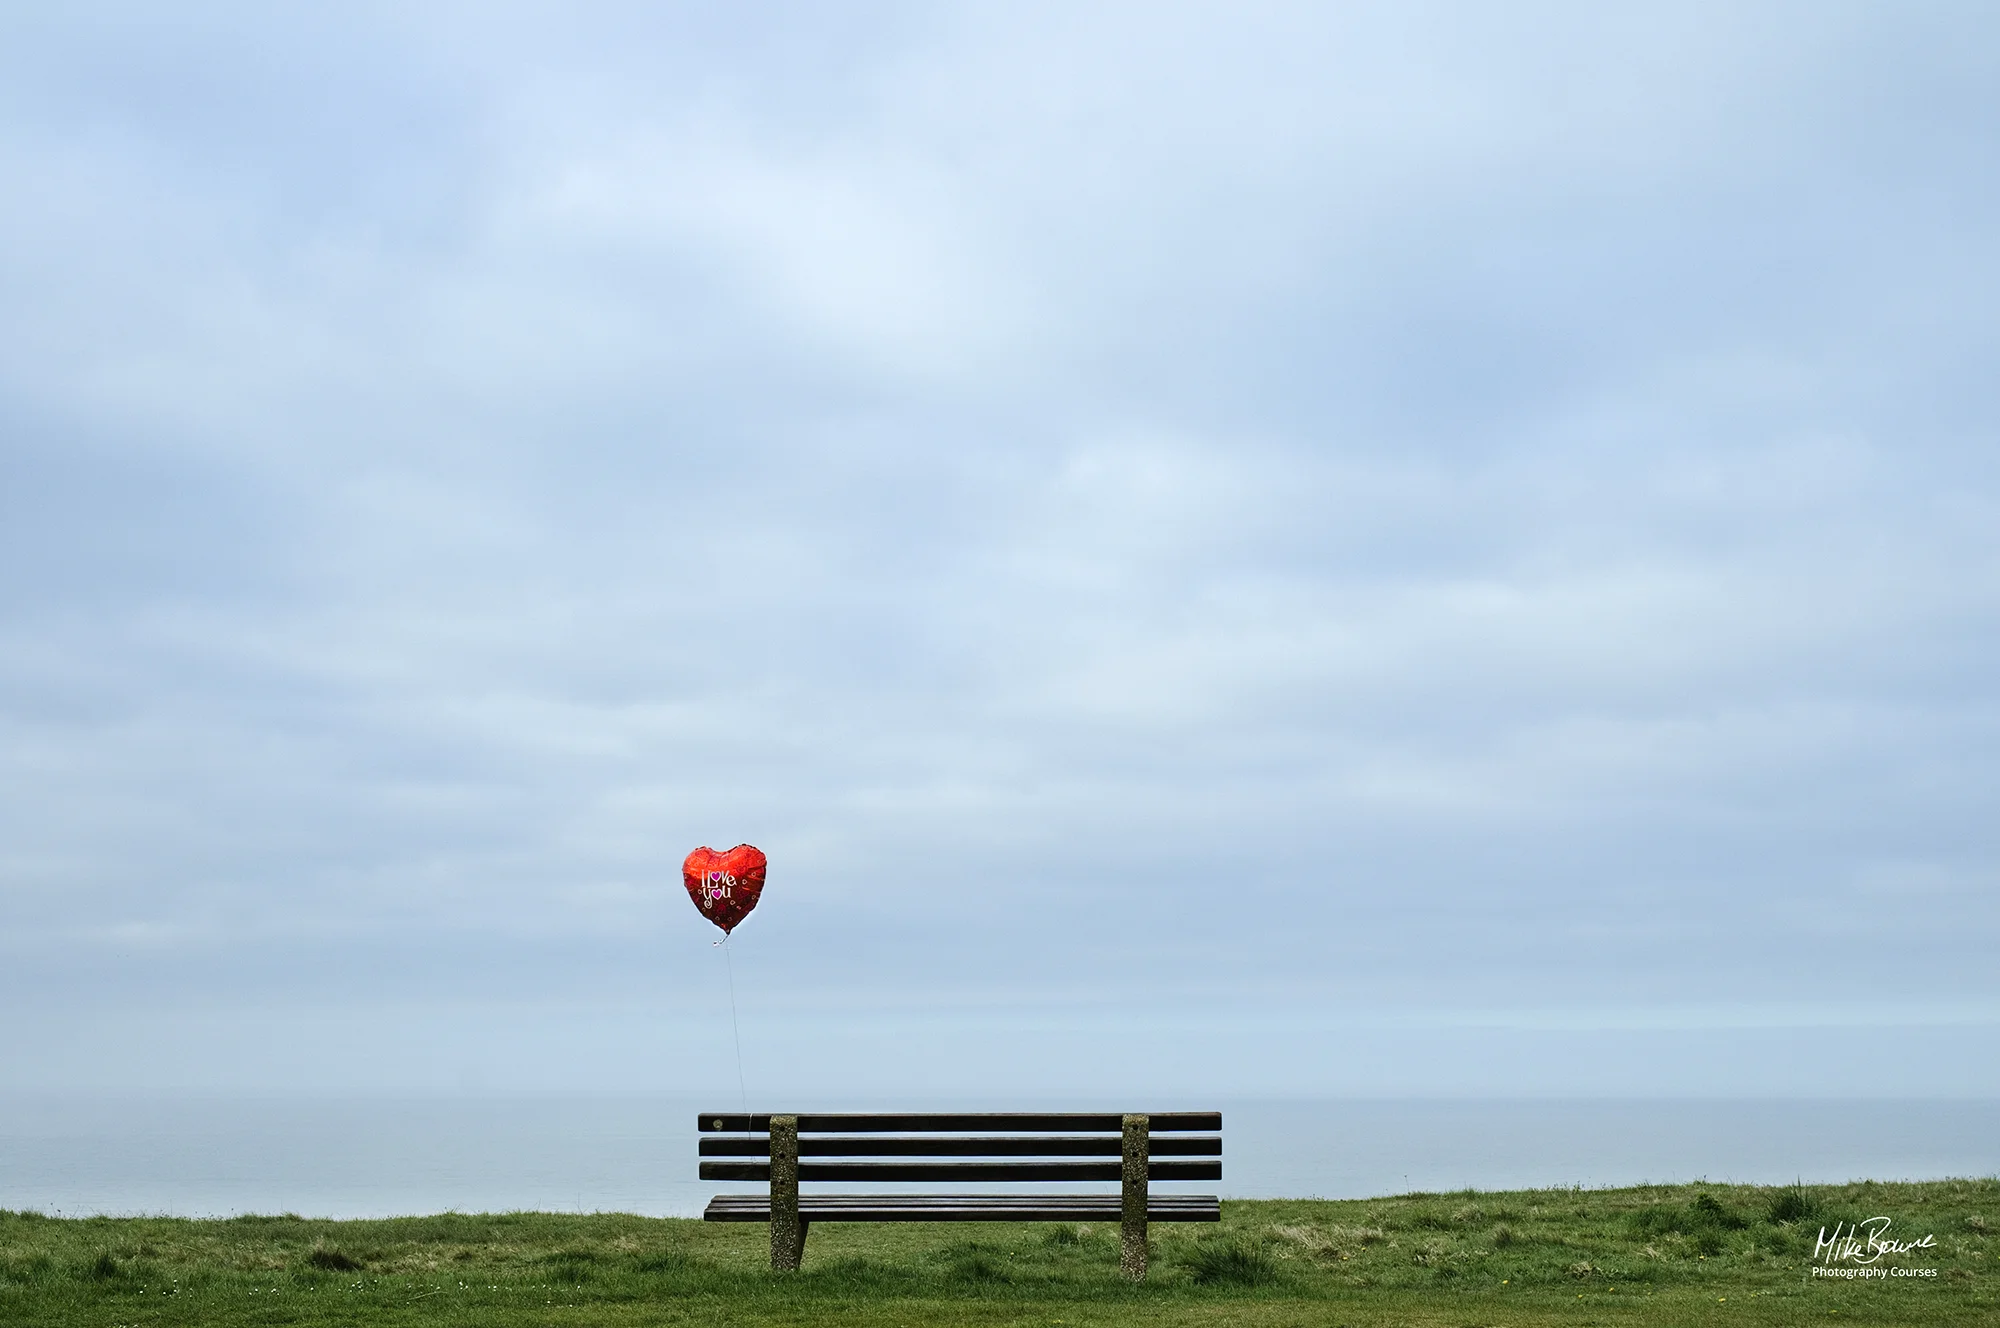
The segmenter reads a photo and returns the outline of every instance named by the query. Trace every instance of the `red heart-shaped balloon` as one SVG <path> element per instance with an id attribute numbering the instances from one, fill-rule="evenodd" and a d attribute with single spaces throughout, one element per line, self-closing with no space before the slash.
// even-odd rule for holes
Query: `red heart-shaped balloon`
<path id="1" fill-rule="evenodd" d="M 690 897 L 708 919 L 728 934 L 755 908 L 765 882 L 767 860 L 762 851 L 748 844 L 741 844 L 724 853 L 703 846 L 690 853 L 683 863 L 683 880 Z"/>

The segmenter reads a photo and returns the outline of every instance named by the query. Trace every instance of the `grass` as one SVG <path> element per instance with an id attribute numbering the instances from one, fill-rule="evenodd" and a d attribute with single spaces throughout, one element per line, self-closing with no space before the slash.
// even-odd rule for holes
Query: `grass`
<path id="1" fill-rule="evenodd" d="M 1155 1226 L 1152 1275 L 1137 1287 L 1120 1280 L 1115 1225 L 817 1225 L 800 1274 L 770 1274 L 765 1228 L 617 1215 L 499 1214 L 336 1222 L 289 1217 L 64 1219 L 0 1211 L 0 1324 L 11 1325 L 502 1325 L 1026 1325 L 1097 1328 L 1125 1325 L 1598 1325 L 1821 1324 L 2000 1325 L 1994 1262 L 2000 1228 L 2000 1179 L 1768 1189 L 1717 1185 L 1410 1195 L 1364 1201 L 1229 1201 L 1221 1226 Z M 1936 1279 L 1830 1283 L 1807 1274 L 1820 1226 L 1887 1214 L 1901 1237 L 1935 1233 L 1937 1247 L 1903 1263 L 1937 1267 Z"/>

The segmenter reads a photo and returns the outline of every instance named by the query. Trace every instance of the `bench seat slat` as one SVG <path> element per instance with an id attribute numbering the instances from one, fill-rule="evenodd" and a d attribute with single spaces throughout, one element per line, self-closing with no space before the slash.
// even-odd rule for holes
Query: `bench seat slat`
<path id="1" fill-rule="evenodd" d="M 921 1163 L 803 1162 L 797 1165 L 798 1181 L 1119 1181 L 1123 1176 L 1120 1162 L 945 1162 Z M 1148 1180 L 1220 1180 L 1221 1161 L 1161 1161 L 1148 1164 Z M 704 1161 L 699 1164 L 699 1178 L 705 1180 L 769 1181 L 770 1163 Z"/>
<path id="2" fill-rule="evenodd" d="M 910 1133 L 933 1132 L 968 1133 L 1039 1132 L 1054 1133 L 1120 1133 L 1123 1115 L 1116 1113 L 804 1113 L 797 1116 L 799 1133 Z M 1150 1115 L 1150 1132 L 1218 1132 L 1222 1129 L 1220 1112 L 1169 1112 Z M 770 1114 L 705 1113 L 697 1121 L 702 1133 L 768 1134 Z"/>
<path id="3" fill-rule="evenodd" d="M 1043 1157 L 1121 1157 L 1122 1141 L 1119 1137 L 1064 1136 L 957 1137 L 812 1136 L 799 1139 L 800 1157 L 865 1156 L 995 1157 L 1012 1156 Z M 1149 1140 L 1150 1156 L 1199 1157 L 1220 1156 L 1223 1144 L 1219 1136 L 1170 1135 Z M 701 1157 L 768 1157 L 768 1137 L 713 1136 L 699 1139 L 698 1152 Z"/>
<path id="4" fill-rule="evenodd" d="M 804 1221 L 903 1222 L 926 1221 L 1118 1221 L 1121 1215 L 1119 1195 L 840 1195 L 800 1196 L 800 1216 Z M 1151 1195 L 1147 1204 L 1149 1222 L 1220 1222 L 1220 1200 L 1214 1195 Z M 706 1222 L 769 1222 L 771 1209 L 767 1195 L 716 1195 L 703 1214 Z"/>

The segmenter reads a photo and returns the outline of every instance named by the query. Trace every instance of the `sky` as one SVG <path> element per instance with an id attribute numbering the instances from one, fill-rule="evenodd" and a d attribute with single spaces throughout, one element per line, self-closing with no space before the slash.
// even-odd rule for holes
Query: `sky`
<path id="1" fill-rule="evenodd" d="M 2000 1096 L 2000 62 L 2000 16 L 1986 5 L 1802 4 L 10 5 L 0 19 L 0 958 L 0 1089 L 188 1093 L 663 1093 L 791 1105 L 868 1097 L 1196 1103 L 1253 1096 Z M 743 841 L 770 855 L 763 903 L 722 949 L 679 883 L 685 853 Z"/>

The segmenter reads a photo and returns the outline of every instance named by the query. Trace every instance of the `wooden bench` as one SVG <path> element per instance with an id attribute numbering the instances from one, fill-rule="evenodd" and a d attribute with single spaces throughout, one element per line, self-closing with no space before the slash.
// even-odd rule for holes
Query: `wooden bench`
<path id="1" fill-rule="evenodd" d="M 769 1222 L 773 1269 L 796 1270 L 812 1222 L 1059 1221 L 1120 1221 L 1122 1238 L 1121 1268 L 1134 1279 L 1145 1276 L 1148 1222 L 1219 1222 L 1220 1202 L 1214 1195 L 1151 1194 L 1148 1180 L 1220 1180 L 1220 1112 L 1177 1112 L 1153 1114 L 1072 1113 L 900 1114 L 704 1114 L 699 1121 L 700 1179 L 768 1182 L 769 1193 L 715 1195 L 703 1215 L 708 1222 Z M 808 1181 L 885 1182 L 971 1182 L 1120 1181 L 1118 1194 L 799 1194 L 799 1184 Z"/>

